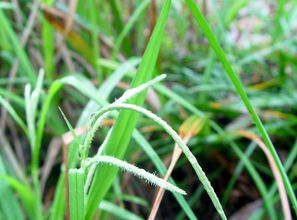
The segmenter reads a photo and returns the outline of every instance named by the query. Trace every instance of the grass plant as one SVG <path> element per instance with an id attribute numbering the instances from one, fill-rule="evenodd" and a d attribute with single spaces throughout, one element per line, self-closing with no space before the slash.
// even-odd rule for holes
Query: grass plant
<path id="1" fill-rule="evenodd" d="M 121 219 L 191 219 L 236 219 L 239 215 L 251 220 L 269 219 L 295 219 L 297 215 L 296 185 L 297 167 L 295 163 L 297 155 L 296 78 L 296 36 L 297 2 L 292 0 L 264 1 L 229 0 L 220 2 L 187 0 L 181 1 L 164 0 L 124 1 L 73 0 L 69 1 L 36 0 L 28 1 L 15 0 L 0 2 L 0 69 L 0 219 L 62 220 Z M 245 211 L 249 206 L 254 208 L 249 213 Z M 200 130 L 192 132 L 191 127 Z"/>

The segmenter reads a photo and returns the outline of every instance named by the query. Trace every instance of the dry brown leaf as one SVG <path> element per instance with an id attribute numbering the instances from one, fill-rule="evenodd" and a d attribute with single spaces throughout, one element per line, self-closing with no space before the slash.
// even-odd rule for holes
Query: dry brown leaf
<path id="1" fill-rule="evenodd" d="M 84 40 L 77 31 L 76 31 L 72 28 L 73 22 L 72 20 L 70 30 L 67 30 L 67 35 L 64 36 L 66 40 L 71 46 L 73 48 L 91 64 L 93 65 L 94 61 L 91 48 L 90 47 Z M 56 9 L 51 7 L 47 7 L 46 5 L 42 4 L 41 7 L 43 11 L 44 16 L 53 27 L 62 34 L 64 34 L 66 29 L 67 21 L 69 16 L 60 11 Z"/>
<path id="2" fill-rule="evenodd" d="M 285 189 L 282 179 L 276 164 L 269 150 L 262 140 L 255 133 L 245 130 L 237 130 L 239 131 L 234 131 L 233 133 L 249 139 L 257 143 L 259 147 L 263 150 L 266 156 L 272 171 L 278 187 L 279 195 L 280 193 L 281 202 L 284 214 L 284 216 L 285 220 L 291 220 L 292 218 L 289 203 Z"/>
<path id="3" fill-rule="evenodd" d="M 60 56 L 60 54 L 62 51 L 62 47 L 64 40 L 67 36 L 72 27 L 74 21 L 74 17 L 76 10 L 78 1 L 76 0 L 69 0 L 69 11 L 66 17 L 65 26 L 64 33 L 63 31 L 62 37 L 57 47 L 57 49 L 58 51 L 56 56 Z"/>

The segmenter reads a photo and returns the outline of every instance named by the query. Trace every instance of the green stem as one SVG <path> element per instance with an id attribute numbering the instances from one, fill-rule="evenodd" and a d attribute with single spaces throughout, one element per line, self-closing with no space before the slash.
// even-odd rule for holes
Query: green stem
<path id="1" fill-rule="evenodd" d="M 102 108 L 97 112 L 95 114 L 92 119 L 96 120 L 91 132 L 94 132 L 100 125 L 103 119 L 107 117 L 106 113 L 115 110 L 126 109 L 135 111 L 143 114 L 148 117 L 152 119 L 157 123 L 164 128 L 167 133 L 171 136 L 181 149 L 189 161 L 196 173 L 199 179 L 203 185 L 205 189 L 222 219 L 227 219 L 224 212 L 219 200 L 210 183 L 195 157 L 192 153 L 187 146 L 179 136 L 167 123 L 157 116 L 151 112 L 141 107 L 131 104 L 119 104 L 115 103 Z"/>
<path id="2" fill-rule="evenodd" d="M 31 173 L 33 182 L 34 198 L 34 202 L 35 216 L 36 220 L 41 220 L 43 219 L 42 208 L 42 198 L 40 190 L 39 177 L 39 169 L 37 168 L 32 168 Z"/>

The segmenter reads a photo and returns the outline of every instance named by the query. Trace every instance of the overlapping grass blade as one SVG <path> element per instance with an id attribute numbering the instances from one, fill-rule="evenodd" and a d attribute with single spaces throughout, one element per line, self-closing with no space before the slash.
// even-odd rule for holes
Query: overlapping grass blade
<path id="1" fill-rule="evenodd" d="M 270 198 L 269 198 L 267 189 L 264 183 L 264 182 L 251 162 L 250 162 L 246 156 L 236 144 L 227 136 L 222 128 L 215 122 L 214 121 L 210 121 L 211 126 L 221 137 L 225 137 L 227 142 L 228 143 L 229 143 L 232 149 L 241 160 L 243 162 L 251 176 L 255 182 L 263 198 L 265 206 L 270 214 L 271 218 L 275 218 L 275 212 L 272 206 Z M 202 112 L 182 97 L 178 95 L 172 91 L 161 85 L 155 85 L 154 87 L 160 92 L 167 96 L 171 98 L 193 113 L 200 117 L 204 117 L 204 113 Z"/>
<path id="2" fill-rule="evenodd" d="M 119 66 L 114 72 L 103 84 L 97 91 L 95 88 L 86 78 L 79 76 L 75 74 L 66 76 L 56 81 L 51 85 L 48 96 L 43 107 L 41 120 L 39 122 L 39 129 L 38 142 L 39 146 L 42 135 L 42 129 L 44 128 L 46 115 L 53 98 L 57 95 L 61 88 L 65 85 L 70 85 L 77 89 L 84 95 L 91 99 L 82 112 L 78 121 L 76 127 L 80 127 L 86 125 L 89 120 L 90 114 L 94 112 L 101 106 L 108 104 L 108 102 L 106 101 L 110 94 L 117 84 L 124 76 L 132 68 L 139 63 L 139 59 L 133 59 L 128 60 Z M 64 174 L 62 173 L 59 179 L 54 199 L 53 205 L 51 211 L 51 220 L 63 219 L 65 202 L 64 197 Z M 78 162 L 78 158 L 76 156 L 78 152 L 78 148 L 70 146 L 69 149 L 69 164 L 71 168 Z M 91 91 L 92 93 L 88 92 Z"/>
<path id="3" fill-rule="evenodd" d="M 70 169 L 69 172 L 69 195 L 70 219 L 73 220 L 80 220 L 84 219 L 84 180 L 85 176 L 84 171 L 83 169 Z"/>
<path id="4" fill-rule="evenodd" d="M 115 43 L 115 47 L 113 53 L 113 58 L 115 58 L 120 50 L 123 42 L 125 38 L 129 32 L 132 28 L 135 23 L 144 10 L 146 9 L 149 4 L 150 0 L 146 0 L 142 2 L 141 3 L 135 11 L 128 22 L 124 27 L 120 34 L 119 35 Z"/>
<path id="5" fill-rule="evenodd" d="M 36 219 L 36 207 L 34 203 L 34 197 L 32 196 L 33 194 L 29 186 L 28 185 L 21 182 L 11 176 L 7 175 L 0 175 L 0 182 L 4 181 L 10 185 L 11 189 L 13 189 L 19 196 L 26 213 L 30 219 Z"/>
<path id="6" fill-rule="evenodd" d="M 167 170 L 164 164 L 156 152 L 147 140 L 143 137 L 139 131 L 135 130 L 134 129 L 133 136 L 133 137 L 137 143 L 141 146 L 144 151 L 152 161 L 157 168 L 160 173 L 164 176 L 166 174 Z M 176 199 L 180 205 L 183 209 L 188 218 L 192 220 L 196 220 L 197 218 L 192 210 L 183 196 L 177 193 L 173 192 L 173 194 Z M 175 185 L 175 184 L 174 180 L 170 177 L 169 182 Z"/>
<path id="7" fill-rule="evenodd" d="M 26 126 L 26 125 L 22 119 L 17 113 L 13 107 L 11 106 L 12 105 L 0 96 L 0 104 L 4 107 L 5 107 L 7 111 L 8 111 L 11 116 L 19 126 L 23 129 L 24 133 L 28 136 L 28 130 Z"/>
<path id="8" fill-rule="evenodd" d="M 148 117 L 152 119 L 157 123 L 164 128 L 164 129 L 172 138 L 176 142 L 183 152 L 192 166 L 197 176 L 203 185 L 211 200 L 222 219 L 227 219 L 220 203 L 210 183 L 202 169 L 197 161 L 197 160 L 183 141 L 178 135 L 167 123 L 151 112 L 145 109 L 135 105 L 131 104 L 120 104 L 116 102 L 103 108 L 94 114 L 92 120 L 97 122 L 91 124 L 93 125 L 91 132 L 92 133 L 95 131 L 101 123 L 107 113 L 113 110 L 127 109 L 135 111 L 143 114 Z M 87 141 L 88 135 L 86 139 Z"/>
<path id="9" fill-rule="evenodd" d="M 0 193 L 3 199 L 0 200 L 0 211 L 3 215 L 3 219 L 12 220 L 18 219 L 22 220 L 25 219 L 23 215 L 21 207 L 18 201 L 17 202 L 17 198 L 12 191 L 10 186 L 9 185 L 5 180 L 1 179 L 1 175 L 7 175 L 6 170 L 2 159 L 0 155 Z M 10 211 L 13 210 L 13 212 Z"/>
<path id="10" fill-rule="evenodd" d="M 242 171 L 243 171 L 244 165 L 243 161 L 240 161 L 237 165 L 229 182 L 227 186 L 223 196 L 222 203 L 222 204 L 224 208 L 230 196 L 235 183 L 239 176 Z M 256 148 L 256 144 L 253 142 L 252 142 L 244 153 L 245 154 L 248 159 L 250 156 Z"/>
<path id="11" fill-rule="evenodd" d="M 89 83 L 86 79 L 78 75 L 66 76 L 57 82 L 68 84 L 73 86 L 80 91 L 86 96 L 90 98 L 91 100 L 86 107 L 83 113 L 82 113 L 78 122 L 77 127 L 80 127 L 86 124 L 89 119 L 89 114 L 95 111 L 98 107 L 98 105 L 105 105 L 109 103 L 103 101 L 107 98 L 115 86 L 126 73 L 134 66 L 139 63 L 139 59 L 134 59 L 134 58 L 127 61 L 118 67 L 114 72 L 103 84 L 96 93 L 98 95 L 94 96 L 93 85 Z M 138 131 L 134 129 L 133 137 L 137 143 L 139 143 L 142 148 L 146 152 L 157 168 L 159 172 L 164 176 L 166 172 L 166 168 L 162 161 L 152 147 Z M 195 215 L 187 203 L 185 199 L 182 195 L 172 192 L 188 217 L 192 220 L 197 219 Z M 58 205 L 53 209 L 58 211 L 53 213 L 59 213 L 60 208 L 63 204 L 61 199 L 64 194 L 57 190 L 57 197 L 61 198 L 56 200 L 55 205 Z M 72 147 L 69 151 L 74 151 L 78 148 Z M 70 160 L 72 161 L 76 158 L 70 157 Z M 175 184 L 171 178 L 170 183 Z M 61 182 L 58 187 L 61 188 Z M 71 153 L 72 156 L 76 154 Z M 103 100 L 97 98 L 99 97 Z M 49 90 L 52 91 L 52 89 Z"/>
<path id="12" fill-rule="evenodd" d="M 256 112 L 246 93 L 242 84 L 235 72 L 234 72 L 232 67 L 223 50 L 217 40 L 206 20 L 202 14 L 195 1 L 193 0 L 187 0 L 185 1 L 196 21 L 208 40 L 209 43 L 215 52 L 222 64 L 233 84 L 238 94 L 245 105 L 252 119 L 259 131 L 265 143 L 272 155 L 274 160 L 276 163 L 283 180 L 285 187 L 294 209 L 296 215 L 297 213 L 297 202 L 295 193 L 285 171 L 277 153 L 262 122 Z"/>
<path id="13" fill-rule="evenodd" d="M 0 24 L 4 31 L 3 33 L 5 33 L 7 37 L 11 42 L 11 45 L 14 51 L 14 52 L 17 56 L 19 58 L 21 67 L 28 78 L 28 81 L 29 79 L 31 85 L 34 85 L 36 80 L 36 74 L 33 67 L 32 66 L 30 61 L 20 43 L 16 35 L 11 26 L 9 21 L 3 11 L 0 8 Z"/>
<path id="14" fill-rule="evenodd" d="M 297 141 L 295 141 L 295 144 L 294 144 L 290 153 L 287 158 L 287 159 L 284 164 L 284 167 L 287 172 L 289 171 L 289 169 L 293 164 L 296 159 L 297 155 Z M 268 192 L 271 196 L 277 192 L 277 188 L 276 183 L 273 183 L 273 184 Z M 262 208 L 260 209 L 259 209 L 251 216 L 257 216 L 259 220 L 264 213 L 264 209 Z M 292 175 L 290 175 L 294 172 L 293 168 L 289 174 L 290 179 L 292 180 Z M 277 199 L 278 200 L 273 200 L 273 204 L 274 203 L 279 200 L 279 195 Z M 295 175 L 296 177 L 296 173 L 295 171 Z"/>
<path id="15" fill-rule="evenodd" d="M 161 42 L 171 3 L 171 0 L 165 1 L 159 18 L 140 65 L 136 75 L 131 85 L 132 88 L 137 86 L 151 79 L 160 47 Z M 138 115 L 137 113 L 128 111 L 121 111 L 118 117 L 107 142 L 103 149 L 102 153 L 106 155 L 112 155 L 120 159 L 123 158 L 135 126 Z M 100 202 L 104 197 L 109 188 L 118 169 L 106 166 L 101 166 L 100 172 L 96 172 L 94 180 L 91 186 L 87 200 L 86 211 L 86 218 L 87 220 L 91 219 L 97 208 Z M 145 93 L 142 93 L 130 101 L 134 104 L 142 105 L 145 97 Z"/>
<path id="16" fill-rule="evenodd" d="M 41 36 L 43 53 L 44 59 L 44 63 L 45 73 L 47 77 L 47 79 L 52 80 L 53 80 L 54 76 L 55 64 L 55 59 L 54 55 L 55 51 L 54 52 L 55 48 L 54 41 L 55 43 L 54 34 L 54 29 L 48 21 L 42 15 L 41 20 Z M 43 3 L 47 6 L 51 6 L 54 2 L 51 0 L 42 0 L 42 4 Z"/>
<path id="17" fill-rule="evenodd" d="M 92 54 L 93 61 L 92 63 L 95 68 L 97 75 L 97 77 L 99 84 L 102 80 L 102 72 L 99 64 L 98 63 L 98 62 L 100 58 L 100 42 L 98 41 L 97 30 L 96 24 L 98 20 L 97 17 L 98 16 L 97 13 L 98 8 L 96 6 L 96 2 L 91 0 L 88 1 L 89 11 L 90 12 L 89 14 L 91 26 L 91 30 Z"/>
<path id="18" fill-rule="evenodd" d="M 123 208 L 112 203 L 108 201 L 103 200 L 103 202 L 102 200 L 99 206 L 99 209 L 110 213 L 114 215 L 115 216 L 120 219 L 131 220 L 142 220 L 144 219 L 135 214 Z"/>
<path id="19" fill-rule="evenodd" d="M 123 29 L 124 26 L 123 21 L 122 14 L 121 14 L 119 6 L 117 1 L 115 0 L 110 0 L 109 2 L 113 17 L 113 23 L 115 27 L 116 31 L 117 34 L 119 35 Z M 131 50 L 131 43 L 128 38 L 124 37 L 126 38 L 123 39 L 124 43 L 123 47 L 124 51 L 125 54 L 130 56 L 132 51 Z"/>

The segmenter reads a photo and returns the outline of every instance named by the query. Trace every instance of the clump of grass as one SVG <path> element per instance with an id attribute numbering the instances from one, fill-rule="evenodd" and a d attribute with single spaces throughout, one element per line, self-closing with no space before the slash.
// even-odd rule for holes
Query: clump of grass
<path id="1" fill-rule="evenodd" d="M 157 186 L 171 190 L 170 196 L 164 196 L 161 204 L 149 218 L 192 219 L 205 219 L 226 218 L 224 211 L 232 218 L 246 214 L 241 211 L 252 203 L 258 206 L 248 215 L 250 219 L 291 219 L 297 215 L 296 188 L 296 138 L 296 64 L 296 32 L 297 2 L 292 0 L 285 1 L 281 0 L 274 4 L 265 1 L 229 0 L 217 4 L 213 1 L 148 1 L 60 1 L 44 0 L 24 1 L 0 2 L 0 46 L 1 50 L 0 107 L 0 219 L 60 220 L 65 219 L 140 219 L 149 214 L 152 196 L 151 187 L 138 196 L 139 183 L 130 177 L 130 172 Z M 202 129 L 189 140 L 174 131 L 191 116 L 205 119 Z M 256 143 L 263 148 L 265 155 L 255 148 Z M 158 177 L 146 171 L 155 169 Z M 161 82 L 165 77 L 163 72 L 167 73 L 166 82 Z M 63 148 L 63 158 L 58 152 Z M 207 178 L 200 165 L 206 169 Z M 166 168 L 172 154 L 171 164 Z M 119 170 L 128 171 L 123 175 Z M 203 184 L 193 180 L 193 176 Z M 218 198 L 222 196 L 222 206 Z M 194 168 L 188 169 L 187 164 Z"/>
<path id="2" fill-rule="evenodd" d="M 126 104 L 122 103 L 132 98 L 155 83 L 163 79 L 166 75 L 161 75 L 161 76 L 135 88 L 128 90 L 115 102 L 102 108 L 97 112 L 92 115 L 88 133 L 87 133 L 84 144 L 80 150 L 81 158 L 81 166 L 83 171 L 76 171 L 70 170 L 68 175 L 78 175 L 78 172 L 84 172 L 87 167 L 91 167 L 89 173 L 84 174 L 87 176 L 84 187 L 84 192 L 87 193 L 84 197 L 88 198 L 89 187 L 96 171 L 96 166 L 91 164 L 105 163 L 114 165 L 141 177 L 154 184 L 165 189 L 183 194 L 184 192 L 169 183 L 150 174 L 143 170 L 142 170 L 116 158 L 108 156 L 101 156 L 99 149 L 99 154 L 91 158 L 88 158 L 88 154 L 91 143 L 95 133 L 104 119 L 108 117 L 112 111 L 123 109 L 132 110 L 143 114 L 150 118 L 163 127 L 178 145 L 184 153 L 195 171 L 198 177 L 204 186 L 218 212 L 223 219 L 227 219 L 217 197 L 206 176 L 196 159 L 184 142 L 174 130 L 163 120 L 151 112 L 145 109 L 132 104 Z M 74 181 L 79 177 L 73 177 Z M 73 202 L 78 201 L 75 197 Z M 75 187 L 75 181 L 72 186 Z M 70 200 L 70 209 L 72 206 Z M 74 211 L 71 209 L 70 213 Z"/>

